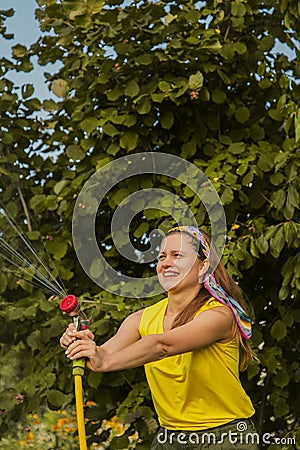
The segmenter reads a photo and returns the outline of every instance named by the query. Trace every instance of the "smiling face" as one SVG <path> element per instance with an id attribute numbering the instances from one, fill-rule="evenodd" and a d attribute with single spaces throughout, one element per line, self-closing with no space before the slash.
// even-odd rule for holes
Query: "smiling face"
<path id="1" fill-rule="evenodd" d="M 181 291 L 187 289 L 193 289 L 199 287 L 199 278 L 201 274 L 201 269 L 203 264 L 193 246 L 193 238 L 184 233 L 176 232 L 166 236 L 162 243 L 158 259 L 158 263 L 156 268 L 159 281 L 163 288 L 167 291 Z"/>

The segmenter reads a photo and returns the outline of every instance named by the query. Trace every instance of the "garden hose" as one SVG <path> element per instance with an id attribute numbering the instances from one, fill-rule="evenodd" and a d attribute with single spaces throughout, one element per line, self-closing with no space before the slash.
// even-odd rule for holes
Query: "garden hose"
<path id="1" fill-rule="evenodd" d="M 76 409 L 78 433 L 79 440 L 80 450 L 87 450 L 84 415 L 83 401 L 82 378 L 84 374 L 85 364 L 85 358 L 81 358 L 73 361 L 73 367 L 72 374 L 74 378 L 75 389 Z M 73 321 L 76 327 L 77 331 L 89 328 L 89 321 L 83 311 L 81 310 L 80 305 L 77 299 L 74 295 L 68 295 L 61 301 L 60 306 L 61 311 L 68 314 L 73 317 Z"/>
<path id="2" fill-rule="evenodd" d="M 87 450 L 86 436 L 85 432 L 84 413 L 83 407 L 82 386 L 82 376 L 80 375 L 74 375 L 75 390 L 76 406 L 77 422 L 79 441 L 80 450 Z"/>

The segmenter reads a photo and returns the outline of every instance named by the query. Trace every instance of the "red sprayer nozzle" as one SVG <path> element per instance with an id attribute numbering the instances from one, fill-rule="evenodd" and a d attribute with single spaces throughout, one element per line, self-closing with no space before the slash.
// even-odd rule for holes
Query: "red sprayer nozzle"
<path id="1" fill-rule="evenodd" d="M 65 297 L 64 297 L 60 304 L 60 308 L 62 312 L 70 314 L 70 313 L 79 312 L 75 310 L 78 310 L 79 308 L 79 304 L 78 300 L 75 295 L 72 295 L 72 294 Z"/>
<path id="2" fill-rule="evenodd" d="M 90 321 L 82 310 L 80 304 L 77 299 L 76 296 L 71 294 L 64 297 L 60 304 L 60 308 L 62 312 L 66 313 L 73 317 L 73 321 L 75 325 L 77 330 L 83 330 L 88 328 L 90 323 Z"/>

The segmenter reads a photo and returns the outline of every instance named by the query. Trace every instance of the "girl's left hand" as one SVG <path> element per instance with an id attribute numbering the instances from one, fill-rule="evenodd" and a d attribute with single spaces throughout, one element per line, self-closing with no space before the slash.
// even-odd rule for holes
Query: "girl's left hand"
<path id="1" fill-rule="evenodd" d="M 69 345 L 66 351 L 66 355 L 69 359 L 74 360 L 85 357 L 88 358 L 87 367 L 91 370 L 98 372 L 101 372 L 103 367 L 105 351 L 100 347 L 98 347 L 94 341 L 85 333 L 82 331 L 74 331 L 68 334 L 70 337 L 76 339 L 74 342 Z"/>

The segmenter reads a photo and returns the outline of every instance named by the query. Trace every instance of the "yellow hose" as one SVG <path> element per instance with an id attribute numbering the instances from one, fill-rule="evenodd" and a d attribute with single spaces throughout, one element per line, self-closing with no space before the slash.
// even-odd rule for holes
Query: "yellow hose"
<path id="1" fill-rule="evenodd" d="M 82 376 L 80 375 L 74 375 L 75 388 L 76 406 L 77 418 L 78 432 L 79 438 L 80 450 L 87 450 L 86 437 L 85 430 L 84 415 L 83 406 L 82 383 Z"/>

